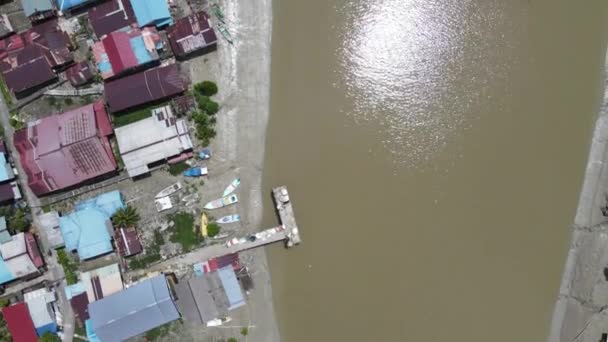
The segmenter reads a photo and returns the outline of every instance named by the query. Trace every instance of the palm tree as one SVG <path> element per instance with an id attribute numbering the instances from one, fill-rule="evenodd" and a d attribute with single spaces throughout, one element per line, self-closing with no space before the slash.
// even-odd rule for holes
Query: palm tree
<path id="1" fill-rule="evenodd" d="M 112 217 L 112 221 L 115 226 L 121 228 L 133 226 L 141 219 L 135 208 L 129 206 L 125 206 L 125 207 L 118 209 Z"/>

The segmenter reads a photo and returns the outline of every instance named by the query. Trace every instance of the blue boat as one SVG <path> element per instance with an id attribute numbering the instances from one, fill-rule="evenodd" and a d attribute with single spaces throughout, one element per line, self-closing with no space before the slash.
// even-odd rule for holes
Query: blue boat
<path id="1" fill-rule="evenodd" d="M 208 174 L 208 170 L 207 167 L 192 167 L 194 168 L 190 168 L 184 171 L 183 174 L 186 177 L 198 177 L 203 176 Z"/>
<path id="2" fill-rule="evenodd" d="M 202 160 L 210 159 L 212 155 L 212 153 L 210 149 L 208 148 L 204 148 L 199 152 L 198 157 Z"/>

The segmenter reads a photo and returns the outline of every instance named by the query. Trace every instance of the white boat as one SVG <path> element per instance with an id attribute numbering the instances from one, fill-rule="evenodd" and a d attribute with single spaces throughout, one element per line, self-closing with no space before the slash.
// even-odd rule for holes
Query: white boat
<path id="1" fill-rule="evenodd" d="M 216 223 L 221 224 L 227 224 L 236 222 L 240 221 L 240 215 L 236 214 L 232 214 L 234 215 L 228 215 L 221 218 L 216 221 Z"/>
<path id="2" fill-rule="evenodd" d="M 214 235 L 216 236 L 210 238 L 210 239 L 215 240 L 223 239 L 229 237 L 230 234 L 226 233 L 220 233 L 222 234 Z"/>
<path id="3" fill-rule="evenodd" d="M 231 196 L 226 196 L 209 202 L 203 207 L 208 210 L 221 208 L 238 202 L 238 197 L 235 195 L 229 195 Z"/>
<path id="4" fill-rule="evenodd" d="M 162 198 L 170 195 L 182 189 L 182 186 L 180 182 L 178 182 L 162 190 L 157 194 L 155 198 Z"/>
<path id="5" fill-rule="evenodd" d="M 155 200 L 155 205 L 158 212 L 159 212 L 170 209 L 173 207 L 170 197 L 166 196 L 166 197 L 159 198 Z"/>
<path id="6" fill-rule="evenodd" d="M 218 318 L 211 320 L 206 323 L 207 325 L 207 327 L 211 327 L 220 326 L 233 320 L 229 317 L 225 317 L 223 318 Z"/>
<path id="7" fill-rule="evenodd" d="M 240 184 L 240 178 L 236 178 L 231 182 L 229 186 L 226 187 L 223 193 L 223 196 L 227 196 L 234 192 L 236 189 Z"/>
<path id="8" fill-rule="evenodd" d="M 194 194 L 187 195 L 182 198 L 181 201 L 184 202 L 188 202 L 197 201 L 199 199 L 199 195 L 198 193 L 194 193 Z"/>

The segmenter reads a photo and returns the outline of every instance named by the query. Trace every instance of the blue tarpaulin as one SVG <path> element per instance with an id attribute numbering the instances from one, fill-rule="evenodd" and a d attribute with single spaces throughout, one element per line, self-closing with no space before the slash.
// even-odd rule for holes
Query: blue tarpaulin
<path id="1" fill-rule="evenodd" d="M 221 282 L 227 296 L 230 305 L 228 309 L 231 310 L 242 306 L 246 304 L 240 286 L 233 268 L 231 265 L 219 269 L 218 272 Z"/>

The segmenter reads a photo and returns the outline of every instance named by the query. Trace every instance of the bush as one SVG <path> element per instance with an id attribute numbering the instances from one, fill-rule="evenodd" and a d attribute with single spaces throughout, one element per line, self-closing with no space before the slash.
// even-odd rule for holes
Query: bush
<path id="1" fill-rule="evenodd" d="M 239 341 L 235 338 L 230 338 L 226 341 L 229 342 L 237 342 Z"/>
<path id="2" fill-rule="evenodd" d="M 70 285 L 74 284 L 78 281 L 76 273 L 77 267 L 68 256 L 64 249 L 59 249 L 57 252 L 58 257 L 58 261 L 63 267 L 67 284 Z"/>
<path id="3" fill-rule="evenodd" d="M 57 335 L 47 331 L 38 339 L 38 342 L 61 342 L 61 340 Z"/>
<path id="4" fill-rule="evenodd" d="M 196 137 L 200 140 L 202 145 L 205 146 L 209 145 L 211 139 L 215 137 L 216 131 L 214 130 L 212 121 L 207 114 L 198 112 L 192 114 L 193 119 L 196 124 Z"/>
<path id="5" fill-rule="evenodd" d="M 204 81 L 194 85 L 194 90 L 198 93 L 207 96 L 212 96 L 218 93 L 218 89 L 217 85 L 213 82 L 209 81 Z"/>
<path id="6" fill-rule="evenodd" d="M 68 97 L 64 99 L 64 101 L 65 105 L 69 106 L 73 104 L 73 99 Z"/>
<path id="7" fill-rule="evenodd" d="M 174 176 L 178 176 L 179 175 L 190 167 L 189 165 L 184 162 L 179 162 L 181 163 L 173 164 L 169 165 L 169 173 Z"/>
<path id="8" fill-rule="evenodd" d="M 209 237 L 213 237 L 219 234 L 221 228 L 218 224 L 214 223 L 210 223 L 207 227 L 207 233 Z"/>
<path id="9" fill-rule="evenodd" d="M 205 105 L 204 109 L 206 113 L 211 115 L 216 114 L 219 110 L 219 105 L 217 102 L 210 100 L 206 102 Z"/>
<path id="10" fill-rule="evenodd" d="M 248 335 L 248 327 L 245 327 L 241 328 L 241 335 L 246 336 Z"/>
<path id="11" fill-rule="evenodd" d="M 24 232 L 28 231 L 29 227 L 30 227 L 30 223 L 27 217 L 27 210 L 19 208 L 14 211 L 12 215 L 8 217 L 8 225 L 11 230 L 15 233 Z"/>
<path id="12" fill-rule="evenodd" d="M 190 251 L 202 241 L 200 235 L 194 226 L 194 219 L 192 215 L 188 213 L 183 212 L 179 212 L 174 215 L 170 218 L 175 224 L 171 227 L 171 232 L 170 241 L 172 242 L 181 244 L 183 252 Z"/>

